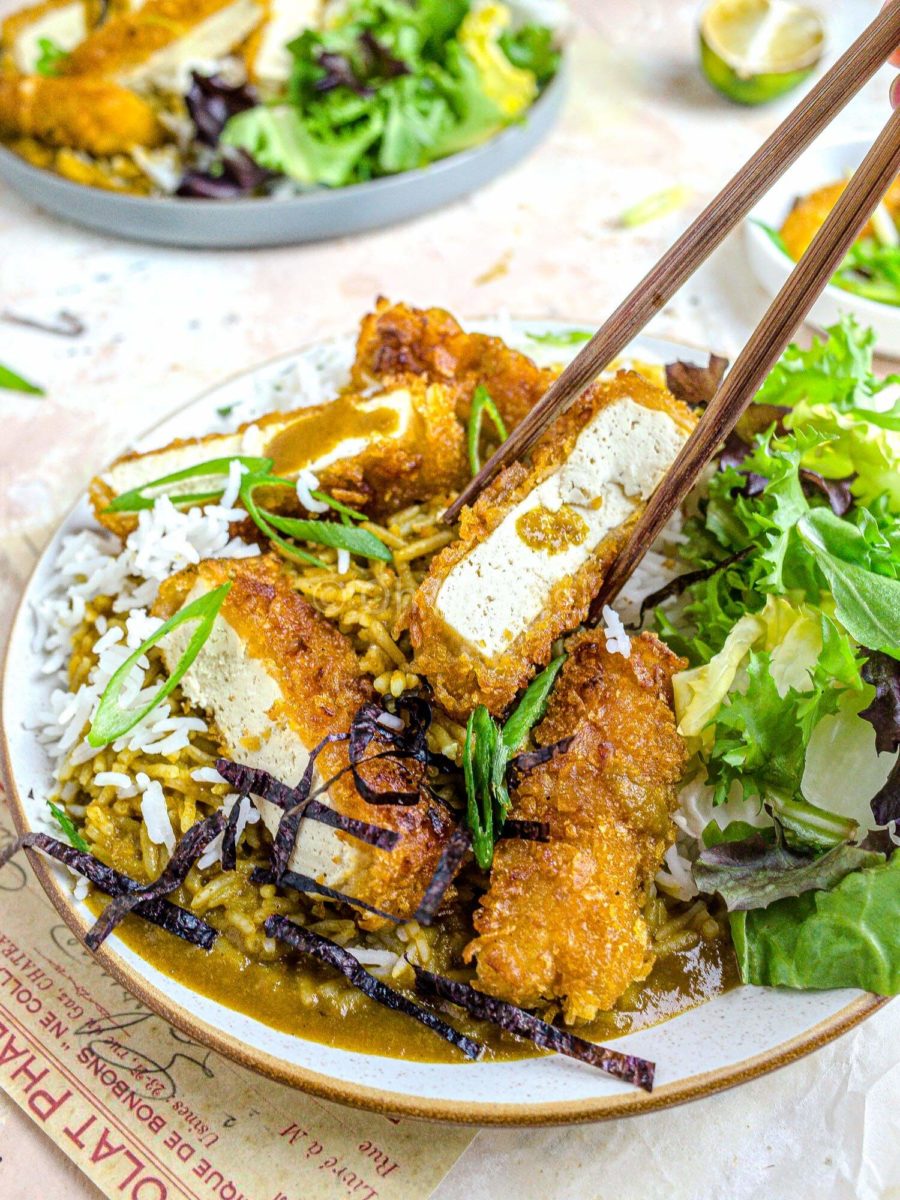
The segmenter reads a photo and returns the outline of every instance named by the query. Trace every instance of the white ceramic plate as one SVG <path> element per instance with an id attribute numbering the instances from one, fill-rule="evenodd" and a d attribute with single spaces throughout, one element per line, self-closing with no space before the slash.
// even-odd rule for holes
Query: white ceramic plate
<path id="1" fill-rule="evenodd" d="M 419 169 L 344 188 L 322 188 L 290 199 L 262 198 L 209 201 L 171 197 L 146 197 L 123 194 L 77 184 L 51 172 L 35 167 L 0 145 L 0 179 L 28 200 L 56 216 L 103 233 L 146 242 L 194 248 L 238 248 L 286 245 L 346 236 L 407 220 L 452 202 L 480 188 L 518 164 L 548 135 L 562 109 L 566 87 L 564 65 L 521 121 L 500 132 L 488 142 Z"/>
<path id="2" fill-rule="evenodd" d="M 297 1087 L 341 1102 L 414 1116 L 478 1123 L 534 1124 L 592 1120 L 647 1111 L 722 1089 L 779 1066 L 835 1037 L 876 1009 L 883 1001 L 858 991 L 805 993 L 742 987 L 667 1022 L 617 1040 L 617 1048 L 657 1062 L 657 1088 L 651 1096 L 609 1079 L 596 1070 L 557 1056 L 505 1063 L 423 1064 L 336 1049 L 281 1033 L 194 992 L 149 965 L 113 935 L 97 955 L 102 964 L 147 1005 L 199 1041 L 260 1072 Z M 25 726 L 45 702 L 52 683 L 41 675 L 42 657 L 33 647 L 31 604 L 51 587 L 56 551 L 63 536 L 93 523 L 86 498 L 82 498 L 62 523 L 41 558 L 27 586 L 12 629 L 5 666 L 2 713 L 7 781 L 14 819 L 20 832 L 42 825 L 50 771 L 47 757 Z M 278 359 L 226 383 L 195 401 L 140 440 L 138 448 L 152 448 L 180 436 L 193 436 L 222 426 L 215 410 L 253 397 L 293 371 L 295 362 L 317 360 L 322 346 Z M 73 900 L 70 876 L 61 868 L 32 855 L 39 878 L 64 920 L 80 935 L 94 920 L 86 906 Z M 631 348 L 635 357 L 648 361 L 706 360 L 699 351 L 644 337 Z M 517 322 L 514 326 L 482 324 L 479 328 L 506 336 L 571 328 L 558 322 Z M 354 352 L 350 338 L 324 348 L 349 366 Z M 545 360 L 562 357 L 562 351 L 527 344 L 532 353 Z"/>
<path id="3" fill-rule="evenodd" d="M 773 187 L 762 201 L 754 208 L 744 226 L 745 242 L 753 272 L 761 286 L 773 296 L 780 290 L 794 266 L 794 262 L 775 245 L 765 231 L 755 222 L 762 222 L 772 228 L 780 229 L 796 199 L 824 185 L 838 181 L 857 168 L 871 146 L 866 141 L 847 141 L 813 146 Z M 878 354 L 900 358 L 900 308 L 876 302 L 829 285 L 813 308 L 809 321 L 821 329 L 837 322 L 842 313 L 853 313 L 863 326 L 871 328 L 877 333 Z"/>

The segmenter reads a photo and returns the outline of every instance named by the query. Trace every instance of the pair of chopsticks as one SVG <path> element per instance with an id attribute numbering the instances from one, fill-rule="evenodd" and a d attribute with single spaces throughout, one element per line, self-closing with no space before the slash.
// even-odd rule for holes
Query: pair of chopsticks
<path id="1" fill-rule="evenodd" d="M 900 45 L 900 0 L 893 0 L 674 244 L 616 310 L 444 514 L 445 521 L 454 521 L 464 505 L 471 504 L 504 467 L 524 456 L 551 425 L 625 348 L 886 60 Z M 628 542 L 607 575 L 595 605 L 609 602 L 616 596 L 747 407 L 900 171 L 900 112 L 895 110 L 811 245 L 758 325 L 683 449 L 655 491 Z"/>

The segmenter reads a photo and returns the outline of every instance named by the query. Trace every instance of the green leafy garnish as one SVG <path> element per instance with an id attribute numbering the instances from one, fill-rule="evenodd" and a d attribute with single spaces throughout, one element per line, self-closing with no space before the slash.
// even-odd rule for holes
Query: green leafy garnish
<path id="1" fill-rule="evenodd" d="M 900 659 L 900 555 L 873 523 L 867 533 L 852 523 L 837 517 L 830 510 L 817 509 L 807 513 L 799 520 L 797 528 L 800 539 L 807 546 L 827 581 L 835 602 L 835 617 L 858 643 Z"/>
<path id="2" fill-rule="evenodd" d="M 467 431 L 467 441 L 470 466 L 473 476 L 478 474 L 481 467 L 480 450 L 480 441 L 483 421 L 485 414 L 489 417 L 499 437 L 501 443 L 507 439 L 508 435 L 503 419 L 489 393 L 483 385 L 479 385 L 473 397 Z"/>
<path id="3" fill-rule="evenodd" d="M 571 331 L 549 331 L 542 333 L 529 332 L 527 335 L 530 340 L 536 343 L 553 347 L 570 347 L 584 344 L 591 340 L 593 334 L 587 331 L 569 330 Z"/>
<path id="4" fill-rule="evenodd" d="M 852 872 L 829 890 L 809 891 L 795 898 L 779 900 L 766 908 L 731 914 L 731 930 L 743 982 L 750 984 L 807 989 L 860 988 L 888 996 L 900 993 L 900 923 L 896 918 L 900 879 L 900 854 L 894 853 L 887 863 Z"/>
<path id="5" fill-rule="evenodd" d="M 45 389 L 31 382 L 4 365 L 0 364 L 0 389 L 15 391 L 26 394 L 42 396 L 46 394 Z"/>
<path id="6" fill-rule="evenodd" d="M 326 30 L 308 30 L 288 45 L 292 65 L 286 98 L 277 103 L 257 106 L 233 116 L 223 132 L 223 143 L 245 149 L 261 166 L 282 173 L 305 186 L 339 187 L 422 167 L 451 154 L 481 144 L 520 116 L 557 69 L 558 60 L 553 32 L 533 24 L 510 34 L 504 30 L 502 17 L 479 13 L 463 0 L 430 0 L 413 5 L 396 0 L 350 0 Z"/>
<path id="7" fill-rule="evenodd" d="M 392 561 L 391 550 L 371 532 L 356 527 L 322 521 L 287 518 L 264 510 L 264 521 L 279 531 L 299 540 L 337 549 L 343 549 L 353 554 L 373 560 L 388 562 Z"/>
<path id="8" fill-rule="evenodd" d="M 791 257 L 780 231 L 766 223 L 757 219 L 753 219 L 752 223 L 762 230 L 776 248 L 789 258 Z"/>
<path id="9" fill-rule="evenodd" d="M 503 727 L 498 725 L 484 706 L 477 707 L 469 717 L 463 756 L 463 766 L 467 797 L 467 820 L 473 839 L 473 849 L 477 863 L 482 870 L 488 870 L 492 864 L 495 842 L 507 817 L 511 802 L 506 781 L 508 764 L 524 744 L 530 732 L 545 714 L 550 691 L 565 660 L 564 655 L 556 659 L 532 681 Z"/>
<path id="10" fill-rule="evenodd" d="M 57 805 L 52 801 L 48 800 L 48 806 L 52 815 L 66 837 L 74 848 L 85 853 L 90 853 L 90 847 L 78 830 L 68 813 L 61 807 Z"/>
<path id="11" fill-rule="evenodd" d="M 220 418 L 224 419 L 230 416 L 233 412 L 236 406 L 235 403 L 216 407 L 216 413 Z"/>
<path id="12" fill-rule="evenodd" d="M 172 693 L 197 657 L 210 635 L 216 618 L 233 584 L 228 582 L 191 602 L 166 621 L 129 656 L 112 676 L 102 694 L 87 737 L 89 744 L 96 748 L 107 745 L 126 734 Z M 121 693 L 135 664 L 172 631 L 188 621 L 197 621 L 197 627 L 193 633 L 185 651 L 168 678 L 149 702 L 138 708 L 122 708 L 120 702 Z"/>
<path id="13" fill-rule="evenodd" d="M 237 462 L 253 475 L 269 473 L 273 465 L 273 459 L 243 456 L 231 456 L 207 461 L 154 480 L 115 497 L 104 511 L 112 513 L 126 513 L 152 509 L 158 497 L 164 494 L 176 505 L 209 503 L 221 497 L 232 463 Z M 187 480 L 200 478 L 215 481 L 221 481 L 221 485 L 199 493 L 185 494 L 171 488 Z"/>
<path id="14" fill-rule="evenodd" d="M 39 75 L 46 77 L 54 77 L 58 75 L 64 62 L 69 58 L 69 54 L 65 51 L 52 39 L 45 37 L 40 37 L 37 43 L 39 52 L 35 64 L 35 72 Z"/>

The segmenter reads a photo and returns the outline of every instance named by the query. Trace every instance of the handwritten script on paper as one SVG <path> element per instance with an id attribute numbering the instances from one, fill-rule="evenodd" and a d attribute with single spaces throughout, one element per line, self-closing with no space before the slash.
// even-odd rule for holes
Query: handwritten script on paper
<path id="1" fill-rule="evenodd" d="M 22 856 L 0 871 L 0 1087 L 110 1198 L 132 1200 L 425 1200 L 472 1139 L 474 1133 L 445 1127 L 436 1138 L 432 1127 L 344 1108 L 258 1077 L 191 1040 L 144 1007 L 98 964 L 57 915 Z M 14 835 L 0 792 L 0 845 Z"/>

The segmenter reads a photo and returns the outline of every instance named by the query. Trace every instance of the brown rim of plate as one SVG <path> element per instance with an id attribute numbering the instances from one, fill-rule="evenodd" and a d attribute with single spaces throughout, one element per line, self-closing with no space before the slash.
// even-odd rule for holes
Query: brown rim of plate
<path id="1" fill-rule="evenodd" d="M 187 1035 L 243 1067 L 281 1083 L 334 1102 L 379 1113 L 432 1121 L 489 1126 L 533 1126 L 587 1123 L 639 1115 L 709 1096 L 783 1067 L 837 1039 L 887 1004 L 890 998 L 865 994 L 802 1034 L 732 1066 L 696 1075 L 680 1082 L 660 1085 L 650 1094 L 635 1092 L 582 1100 L 538 1104 L 474 1103 L 423 1099 L 340 1081 L 279 1059 L 192 1017 L 104 945 L 92 957 L 145 1006 Z M 39 882 L 70 931 L 82 941 L 88 925 L 80 919 L 54 871 L 38 852 L 25 851 Z M 13 774 L 4 713 L 5 686 L 0 686 L 0 768 L 15 827 L 20 836 L 31 829 Z M 312 346 L 340 340 L 340 336 L 320 340 L 228 377 L 154 424 L 135 441 L 141 441 L 162 426 L 237 379 L 296 356 Z M 43 547 L 23 587 L 10 624 L 10 635 L 3 654 L 0 685 L 4 684 L 13 638 L 24 609 L 27 593 L 46 553 Z M 55 527 L 53 537 L 82 501 L 83 493 Z"/>

